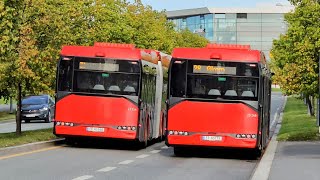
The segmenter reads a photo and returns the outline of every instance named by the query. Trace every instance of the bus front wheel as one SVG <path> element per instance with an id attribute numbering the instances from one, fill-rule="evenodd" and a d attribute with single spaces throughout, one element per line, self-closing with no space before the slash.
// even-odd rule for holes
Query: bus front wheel
<path id="1" fill-rule="evenodd" d="M 176 147 L 172 148 L 174 149 L 174 155 L 178 157 L 182 157 L 187 156 L 185 148 L 181 147 Z"/>

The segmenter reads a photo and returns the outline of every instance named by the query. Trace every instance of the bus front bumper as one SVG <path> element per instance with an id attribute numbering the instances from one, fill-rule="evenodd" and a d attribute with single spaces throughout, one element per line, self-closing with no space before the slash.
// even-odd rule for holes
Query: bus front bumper
<path id="1" fill-rule="evenodd" d="M 78 126 L 73 127 L 67 126 L 55 126 L 55 135 L 64 137 L 68 136 L 72 136 L 91 137 L 110 138 L 119 139 L 133 140 L 136 139 L 137 135 L 137 131 L 130 130 L 120 130 L 109 127 L 98 127 Z"/>
<path id="2" fill-rule="evenodd" d="M 245 148 L 252 149 L 257 147 L 257 139 L 233 138 L 235 137 L 226 136 L 198 135 L 185 136 L 173 135 L 168 135 L 166 139 L 166 144 L 169 146 L 193 146 L 214 147 L 219 147 L 240 148 Z M 212 137 L 213 138 L 208 138 L 208 137 Z"/>

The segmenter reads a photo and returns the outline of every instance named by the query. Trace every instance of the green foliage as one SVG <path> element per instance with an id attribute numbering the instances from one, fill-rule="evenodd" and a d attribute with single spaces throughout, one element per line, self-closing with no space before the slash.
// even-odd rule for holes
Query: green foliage
<path id="1" fill-rule="evenodd" d="M 35 1 L 27 0 L 5 0 L 0 2 L 0 30 L 1 34 L 0 45 L 0 96 L 6 99 L 16 96 L 17 84 L 22 83 L 22 95 L 44 93 L 53 94 L 55 87 L 55 72 L 60 50 L 63 45 L 92 45 L 97 42 L 134 43 L 138 48 L 155 49 L 169 54 L 174 47 L 204 47 L 208 41 L 204 38 L 185 30 L 186 31 L 176 32 L 172 23 L 167 21 L 165 12 L 154 11 L 151 6 L 145 6 L 138 0 L 133 3 L 129 3 L 125 0 L 88 0 L 84 1 L 72 0 L 39 0 Z"/>
<path id="2" fill-rule="evenodd" d="M 205 47 L 209 42 L 208 40 L 199 35 L 193 33 L 187 29 L 183 30 L 177 34 L 177 46 L 180 47 Z"/>
<path id="3" fill-rule="evenodd" d="M 273 47 L 271 51 L 272 55 L 272 61 L 271 66 L 274 72 L 275 72 L 274 81 L 281 86 L 284 93 L 289 95 L 292 94 L 302 93 L 315 96 L 318 91 L 318 58 L 320 51 L 320 3 L 314 0 L 302 0 L 300 1 L 292 1 L 296 6 L 295 11 L 287 14 L 285 18 L 289 25 L 289 29 L 285 35 L 281 35 L 279 40 L 274 40 Z"/>

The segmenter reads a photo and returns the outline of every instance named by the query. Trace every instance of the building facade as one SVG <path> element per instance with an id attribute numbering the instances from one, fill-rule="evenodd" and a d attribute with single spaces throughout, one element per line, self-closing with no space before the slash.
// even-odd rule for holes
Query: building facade
<path id="1" fill-rule="evenodd" d="M 173 22 L 176 26 L 176 30 L 188 29 L 193 32 L 205 37 L 212 43 L 225 44 L 235 44 L 250 45 L 252 49 L 255 49 L 263 51 L 268 59 L 270 59 L 269 54 L 272 45 L 273 39 L 279 39 L 280 34 L 284 34 L 287 30 L 287 25 L 284 19 L 284 14 L 293 10 L 293 7 L 274 6 L 275 7 L 245 8 L 204 8 L 170 11 L 167 12 L 168 20 Z"/>

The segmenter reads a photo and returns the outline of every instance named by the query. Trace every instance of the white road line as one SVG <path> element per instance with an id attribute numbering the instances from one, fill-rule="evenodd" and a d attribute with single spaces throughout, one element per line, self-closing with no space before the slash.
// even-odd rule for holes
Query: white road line
<path id="1" fill-rule="evenodd" d="M 85 180 L 93 178 L 94 176 L 89 175 L 86 175 L 82 176 L 72 179 L 73 180 Z"/>
<path id="2" fill-rule="evenodd" d="M 151 156 L 147 154 L 143 154 L 136 157 L 137 158 L 145 158 L 149 156 Z"/>
<path id="3" fill-rule="evenodd" d="M 133 160 L 127 160 L 123 161 L 117 164 L 121 164 L 124 165 L 129 164 L 135 161 Z"/>
<path id="4" fill-rule="evenodd" d="M 100 172 L 108 172 L 113 170 L 117 168 L 118 167 L 107 167 L 103 168 L 97 171 Z"/>
<path id="5" fill-rule="evenodd" d="M 270 128 L 273 127 L 276 122 L 276 120 L 278 115 L 277 112 L 274 116 L 274 118 L 271 124 Z"/>
<path id="6" fill-rule="evenodd" d="M 273 120 L 271 124 L 271 127 L 275 126 L 274 125 L 277 121 L 275 120 L 277 120 L 280 108 L 281 107 L 277 108 L 277 109 L 274 116 Z"/>
<path id="7" fill-rule="evenodd" d="M 170 147 L 164 146 L 162 147 L 160 148 L 162 149 L 168 149 Z"/>
<path id="8" fill-rule="evenodd" d="M 162 150 L 152 150 L 154 151 L 150 151 L 150 153 L 155 154 L 160 152 Z"/>

